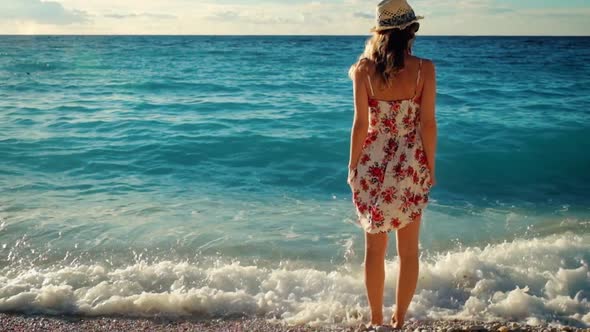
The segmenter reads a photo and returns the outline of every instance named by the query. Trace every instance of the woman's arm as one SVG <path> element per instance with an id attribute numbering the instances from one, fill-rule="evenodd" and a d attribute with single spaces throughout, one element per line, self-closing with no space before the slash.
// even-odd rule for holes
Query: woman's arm
<path id="1" fill-rule="evenodd" d="M 351 132 L 350 158 L 349 161 L 349 173 L 357 166 L 365 139 L 367 135 L 369 121 L 368 116 L 368 100 L 367 79 L 368 81 L 367 71 L 358 66 L 354 73 L 353 82 L 354 119 Z"/>
<path id="2" fill-rule="evenodd" d="M 422 95 L 420 119 L 421 127 L 421 135 L 426 156 L 433 184 L 435 184 L 435 157 L 437 141 L 437 127 L 435 115 L 436 89 L 436 73 L 434 64 L 430 61 L 425 61 L 423 70 L 424 74 L 424 85 Z"/>

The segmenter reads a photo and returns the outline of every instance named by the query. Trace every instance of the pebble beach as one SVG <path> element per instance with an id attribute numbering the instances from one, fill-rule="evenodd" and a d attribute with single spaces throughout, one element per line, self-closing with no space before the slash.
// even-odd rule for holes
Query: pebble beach
<path id="1" fill-rule="evenodd" d="M 111 317 L 91 318 L 75 316 L 51 316 L 8 314 L 0 314 L 0 331 L 28 332 L 41 331 L 67 332 L 74 331 L 172 331 L 203 331 L 236 332 L 249 331 L 264 332 L 268 331 L 301 332 L 323 332 L 332 331 L 351 332 L 358 331 L 358 327 L 342 326 L 288 326 L 279 324 L 260 318 L 245 318 L 225 320 L 220 319 L 202 320 L 174 320 L 163 318 L 115 318 Z M 409 320 L 402 331 L 422 332 L 426 331 L 457 332 L 461 331 L 474 332 L 496 331 L 505 332 L 565 332 L 590 331 L 590 329 L 585 329 L 566 326 L 557 326 L 541 325 L 533 326 L 511 322 L 486 322 L 455 320 Z"/>

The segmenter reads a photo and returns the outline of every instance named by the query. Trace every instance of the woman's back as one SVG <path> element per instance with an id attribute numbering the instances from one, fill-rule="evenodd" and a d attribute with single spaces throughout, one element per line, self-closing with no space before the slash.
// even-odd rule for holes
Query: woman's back
<path id="1" fill-rule="evenodd" d="M 375 64 L 373 61 L 366 59 L 363 65 L 368 78 L 368 86 L 373 91 L 369 91 L 369 97 L 378 100 L 391 101 L 411 99 L 418 96 L 423 84 L 423 80 L 421 77 L 423 62 L 429 60 L 424 60 L 420 58 L 412 56 L 408 56 L 405 61 L 405 68 L 398 73 L 386 84 L 377 73 Z"/>

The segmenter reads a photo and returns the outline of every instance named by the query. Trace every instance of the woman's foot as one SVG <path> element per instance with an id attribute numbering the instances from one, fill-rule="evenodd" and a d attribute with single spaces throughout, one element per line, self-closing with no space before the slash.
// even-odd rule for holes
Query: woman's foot
<path id="1" fill-rule="evenodd" d="M 366 324 L 362 324 L 358 327 L 360 328 L 356 331 L 363 332 L 392 332 L 393 330 L 392 326 L 386 325 L 378 325 Z"/>
<path id="2" fill-rule="evenodd" d="M 357 330 L 357 332 L 366 332 L 375 331 L 376 328 L 377 327 L 369 323 L 365 324 L 360 324 Z"/>
<path id="3" fill-rule="evenodd" d="M 401 329 L 403 326 L 403 321 L 400 322 L 396 320 L 395 315 L 396 314 L 394 314 L 391 319 L 391 326 L 395 329 Z"/>

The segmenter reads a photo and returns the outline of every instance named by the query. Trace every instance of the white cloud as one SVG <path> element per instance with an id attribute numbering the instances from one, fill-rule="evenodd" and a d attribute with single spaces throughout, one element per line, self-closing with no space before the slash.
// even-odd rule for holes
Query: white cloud
<path id="1" fill-rule="evenodd" d="M 117 19 L 128 19 L 141 18 L 162 19 L 174 19 L 178 16 L 167 14 L 145 13 L 109 13 L 107 14 L 103 14 L 103 17 Z"/>
<path id="2" fill-rule="evenodd" d="M 224 10 L 222 11 L 212 13 L 206 17 L 207 19 L 215 22 L 222 21 L 228 21 L 239 22 L 243 24 L 266 24 L 270 25 L 285 24 L 300 24 L 305 22 L 305 15 L 302 13 L 286 16 L 269 14 L 262 11 L 251 11 L 241 12 L 229 10 Z"/>
<path id="3" fill-rule="evenodd" d="M 0 31 L 7 33 L 147 34 L 335 34 L 339 35 L 354 34 L 367 34 L 373 23 L 375 6 L 378 0 L 345 0 L 326 2 L 313 1 L 305 2 L 270 1 L 252 2 L 226 0 L 221 2 L 184 0 L 63 0 L 0 0 Z M 590 19 L 590 8 L 585 8 L 569 11 L 563 8 L 545 9 L 521 9 L 493 0 L 412 0 L 416 13 L 425 17 L 419 33 L 435 35 L 576 34 L 589 34 L 586 22 Z M 7 24 L 7 15 L 13 20 Z"/>
<path id="4" fill-rule="evenodd" d="M 370 19 L 372 20 L 375 18 L 375 14 L 366 12 L 355 12 L 352 14 L 353 16 L 354 17 L 366 19 Z"/>
<path id="5" fill-rule="evenodd" d="M 0 20 L 23 21 L 30 21 L 45 24 L 49 24 L 64 25 L 74 23 L 84 22 L 88 20 L 88 16 L 84 11 L 76 10 L 69 10 L 63 7 L 59 2 L 53 1 L 29 0 L 2 0 L 0 3 Z"/>

